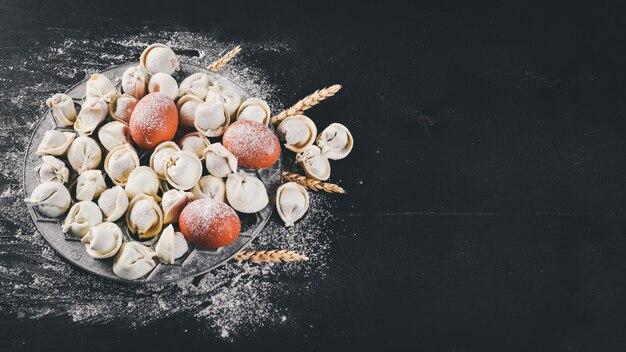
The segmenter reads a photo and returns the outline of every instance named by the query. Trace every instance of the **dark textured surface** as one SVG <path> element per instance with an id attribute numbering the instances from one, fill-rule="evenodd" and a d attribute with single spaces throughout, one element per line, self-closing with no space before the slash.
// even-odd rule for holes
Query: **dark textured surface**
<path id="1" fill-rule="evenodd" d="M 372 9 L 363 5 L 339 7 L 310 2 L 303 4 L 218 5 L 205 3 L 191 12 L 187 6 L 129 6 L 123 10 L 115 4 L 71 6 L 64 1 L 28 3 L 13 0 L 0 5 L 0 66 L 32 65 L 29 48 L 45 45 L 64 31 L 79 31 L 91 38 L 134 29 L 181 29 L 204 32 L 228 42 L 259 41 L 274 37 L 289 40 L 299 56 L 279 55 L 259 59 L 283 100 L 293 102 L 313 89 L 338 81 L 345 86 L 338 96 L 316 108 L 318 127 L 339 119 L 352 127 L 357 147 L 331 176 L 351 193 L 337 200 L 337 222 L 331 238 L 329 269 L 315 298 L 285 295 L 280 303 L 298 311 L 304 323 L 288 329 L 264 328 L 228 343 L 194 332 L 196 321 L 185 313 L 132 330 L 103 326 L 111 335 L 99 335 L 97 324 L 76 327 L 55 318 L 19 319 L 10 315 L 0 319 L 0 337 L 7 346 L 77 346 L 84 343 L 106 348 L 144 344 L 157 348 L 190 346 L 236 350 L 253 349 L 325 350 L 376 349 L 410 346 L 412 350 L 443 351 L 545 351 L 625 350 L 626 296 L 624 152 L 626 77 L 626 14 L 618 3 L 597 3 L 587 6 L 543 6 L 503 4 L 487 7 L 432 7 L 412 9 L 384 4 Z M 21 147 L 29 127 L 21 127 L 19 118 L 2 116 L 10 130 L 1 132 L 0 149 L 5 154 Z M 37 253 L 3 254 L 2 260 L 15 262 L 20 268 L 38 265 Z M 0 81 L 2 104 L 12 104 L 19 85 Z M 0 232 L 7 242 L 23 224 L 1 218 Z M 0 174 L 0 183 L 18 186 L 18 180 Z M 69 85 L 82 78 L 79 73 L 58 85 Z M 31 79 L 46 81 L 45 71 L 38 71 Z M 33 91 L 40 99 L 51 93 Z"/>

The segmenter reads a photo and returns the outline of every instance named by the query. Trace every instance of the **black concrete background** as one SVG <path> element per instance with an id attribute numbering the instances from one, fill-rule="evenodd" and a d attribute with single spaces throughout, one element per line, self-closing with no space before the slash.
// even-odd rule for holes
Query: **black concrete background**
<path id="1" fill-rule="evenodd" d="M 470 2 L 432 5 L 380 2 L 376 5 L 316 2 L 246 3 L 240 1 L 155 3 L 42 1 L 5 0 L 0 3 L 0 61 L 10 50 L 47 33 L 47 27 L 77 29 L 106 36 L 119 25 L 212 32 L 225 41 L 258 40 L 274 36 L 291 38 L 305 62 L 298 77 L 273 77 L 286 101 L 294 101 L 313 89 L 336 81 L 345 85 L 340 95 L 316 109 L 322 126 L 342 117 L 351 122 L 357 148 L 332 174 L 351 194 L 339 198 L 337 216 L 342 219 L 332 242 L 329 283 L 316 300 L 303 302 L 296 297 L 285 297 L 282 303 L 309 316 L 311 324 L 287 331 L 264 329 L 234 342 L 210 341 L 170 330 L 171 324 L 193 326 L 193 320 L 182 317 L 101 339 L 93 329 L 59 325 L 53 320 L 17 321 L 12 317 L 1 318 L 0 341 L 32 335 L 36 346 L 76 348 L 84 343 L 104 349 L 143 345 L 158 349 L 166 348 L 330 350 L 384 350 L 403 347 L 419 351 L 617 351 L 626 349 L 626 258 L 624 169 L 626 72 L 626 13 L 621 2 L 537 4 L 502 1 L 485 6 Z M 287 57 L 274 57 L 263 64 L 276 71 L 292 62 Z"/>

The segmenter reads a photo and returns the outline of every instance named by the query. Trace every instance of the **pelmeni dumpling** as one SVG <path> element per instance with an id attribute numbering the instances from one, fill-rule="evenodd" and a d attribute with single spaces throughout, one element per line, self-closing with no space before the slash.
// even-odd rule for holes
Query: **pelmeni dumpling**
<path id="1" fill-rule="evenodd" d="M 193 187 L 192 192 L 194 199 L 210 198 L 219 201 L 226 202 L 226 186 L 223 178 L 212 176 L 214 175 L 208 175 L 202 177 L 197 184 Z"/>
<path id="2" fill-rule="evenodd" d="M 82 238 L 81 242 L 85 245 L 87 254 L 96 259 L 108 258 L 114 256 L 119 250 L 123 242 L 123 238 L 122 231 L 119 226 L 111 222 L 103 222 L 91 228 L 87 234 Z"/>
<path id="3" fill-rule="evenodd" d="M 51 110 L 51 112 L 56 121 L 58 126 L 72 126 L 76 119 L 76 111 L 73 99 L 67 94 L 58 93 L 46 100 L 46 104 Z"/>
<path id="4" fill-rule="evenodd" d="M 154 269 L 157 263 L 153 258 L 156 256 L 156 252 L 150 248 L 140 243 L 140 242 L 133 241 L 123 243 L 114 260 L 113 265 L 113 272 L 118 276 L 128 280 L 134 280 L 144 276 Z"/>
<path id="5" fill-rule="evenodd" d="M 351 151 L 353 147 L 353 138 L 349 130 L 343 125 L 339 123 L 333 123 L 322 131 L 317 138 L 317 144 L 320 148 L 323 155 L 330 159 L 337 160 L 345 158 Z"/>
<path id="6" fill-rule="evenodd" d="M 97 97 L 90 97 L 83 102 L 82 106 L 74 125 L 74 129 L 82 136 L 88 136 L 92 134 L 102 121 L 106 118 L 108 111 L 108 106 L 104 99 Z"/>
<path id="7" fill-rule="evenodd" d="M 74 236 L 83 238 L 92 227 L 102 222 L 102 214 L 98 206 L 94 203 L 90 201 L 81 201 L 72 206 L 62 226 L 62 231 L 65 233 L 69 233 Z"/>
<path id="8" fill-rule="evenodd" d="M 288 149 L 297 153 L 304 151 L 308 146 L 312 145 L 317 134 L 317 128 L 313 121 L 305 115 L 296 115 L 285 118 L 277 127 L 277 132 L 280 138 L 286 142 L 284 145 Z"/>
<path id="9" fill-rule="evenodd" d="M 107 102 L 109 102 L 113 96 L 117 94 L 117 91 L 112 82 L 105 76 L 101 74 L 93 74 L 87 82 L 86 87 L 86 98 L 99 98 L 103 99 Z"/>
<path id="10" fill-rule="evenodd" d="M 211 85 L 211 81 L 208 75 L 204 73 L 198 72 L 200 73 L 195 73 L 185 78 L 181 83 L 179 89 L 179 96 L 181 97 L 188 94 L 191 94 L 203 100 L 206 97 L 208 90 Z"/>
<path id="11" fill-rule="evenodd" d="M 168 264 L 173 264 L 175 260 L 183 256 L 188 251 L 188 244 L 183 234 L 179 232 L 175 232 L 173 226 L 169 225 L 164 230 L 155 246 L 156 255 L 159 259 L 161 263 Z"/>
<path id="12" fill-rule="evenodd" d="M 101 171 L 99 170 L 87 170 L 82 173 L 78 176 L 76 183 L 76 198 L 80 201 L 91 201 L 98 198 L 106 189 L 105 181 Z"/>
<path id="13" fill-rule="evenodd" d="M 122 95 L 115 95 L 109 104 L 109 113 L 113 119 L 128 125 L 133 111 L 139 100 L 135 96 L 127 94 Z"/>
<path id="14" fill-rule="evenodd" d="M 233 173 L 237 171 L 237 158 L 220 143 L 213 143 L 205 150 L 205 162 L 207 170 L 212 175 L 218 177 L 225 177 L 229 174 Z"/>
<path id="15" fill-rule="evenodd" d="M 269 200 L 264 183 L 256 177 L 248 174 L 241 169 L 239 172 L 228 175 L 226 183 L 226 196 L 231 207 L 238 211 L 245 213 L 254 213 L 260 211 L 269 203 Z"/>
<path id="16" fill-rule="evenodd" d="M 113 222 L 121 218 L 125 213 L 129 205 L 129 201 L 125 189 L 118 185 L 104 191 L 100 196 L 98 200 L 98 204 L 104 216 L 104 221 Z"/>
<path id="17" fill-rule="evenodd" d="M 147 74 L 144 69 L 140 66 L 134 66 L 127 69 L 124 73 L 122 77 L 122 88 L 124 93 L 128 94 L 140 99 L 146 94 L 147 81 Z"/>
<path id="18" fill-rule="evenodd" d="M 234 117 L 238 109 L 242 102 L 242 98 L 241 96 L 234 87 L 227 83 L 218 82 L 214 82 L 213 85 L 208 88 L 208 91 L 206 96 L 205 101 L 211 101 L 218 100 L 222 102 L 230 117 Z"/>
<path id="19" fill-rule="evenodd" d="M 179 114 L 179 125 L 190 128 L 194 128 L 195 127 L 194 123 L 195 119 L 195 112 L 199 104 L 203 103 L 203 100 L 192 94 L 188 94 L 181 97 L 177 102 L 177 106 Z"/>
<path id="20" fill-rule="evenodd" d="M 144 166 L 139 166 L 132 171 L 128 177 L 128 179 L 125 188 L 126 193 L 129 199 L 132 199 L 138 195 L 143 194 L 153 197 L 157 201 L 161 200 L 157 193 L 159 189 L 159 180 L 155 172 L 150 167 Z"/>
<path id="21" fill-rule="evenodd" d="M 37 149 L 36 154 L 39 155 L 50 155 L 59 156 L 64 155 L 74 140 L 76 136 L 76 134 L 72 132 L 63 132 L 56 130 L 50 130 L 46 131 L 42 140 Z"/>
<path id="22" fill-rule="evenodd" d="M 142 53 L 140 57 L 140 65 L 146 72 L 152 75 L 160 72 L 171 75 L 175 72 L 180 70 L 180 66 L 176 55 L 172 49 L 163 44 L 157 43 L 148 46 Z"/>
<path id="23" fill-rule="evenodd" d="M 42 214 L 49 217 L 59 217 L 67 211 L 71 203 L 71 195 L 65 186 L 61 183 L 48 181 L 50 182 L 43 182 L 34 189 L 30 197 L 25 199 L 25 202 L 32 205 Z"/>
<path id="24" fill-rule="evenodd" d="M 166 179 L 165 175 L 165 171 L 166 163 L 170 155 L 175 152 L 180 151 L 179 146 L 175 143 L 171 141 L 165 141 L 158 144 L 152 153 L 150 160 L 150 166 L 155 172 L 158 178 L 162 180 Z"/>
<path id="25" fill-rule="evenodd" d="M 208 100 L 197 105 L 194 116 L 194 126 L 199 132 L 208 137 L 214 137 L 221 136 L 230 122 L 230 116 L 223 103 L 219 100 Z"/>
<path id="26" fill-rule="evenodd" d="M 166 179 L 171 186 L 180 190 L 188 190 L 195 186 L 201 177 L 202 175 L 202 163 L 195 153 L 193 153 L 186 151 L 179 151 L 171 154 L 167 160 L 166 163 L 164 172 Z"/>
<path id="27" fill-rule="evenodd" d="M 289 182 L 278 187 L 276 195 L 276 208 L 279 215 L 287 227 L 291 226 L 305 214 L 309 207 L 309 196 L 307 190 L 302 186 L 294 182 Z"/>
<path id="28" fill-rule="evenodd" d="M 100 147 L 94 139 L 86 136 L 82 136 L 75 139 L 70 146 L 67 153 L 68 160 L 73 169 L 79 173 L 79 174 L 86 170 L 97 168 L 101 161 L 102 156 L 102 152 Z"/>
<path id="29" fill-rule="evenodd" d="M 161 208 L 152 197 L 141 193 L 130 201 L 126 215 L 126 222 L 129 229 L 133 234 L 138 234 L 139 238 L 151 238 L 160 233 L 163 223 L 163 214 Z"/>
<path id="30" fill-rule="evenodd" d="M 131 172 L 139 166 L 139 160 L 136 150 L 129 144 L 123 144 L 112 149 L 105 158 L 104 169 L 107 174 L 116 185 L 125 185 Z"/>
<path id="31" fill-rule="evenodd" d="M 242 103 L 239 108 L 237 112 L 237 120 L 250 120 L 255 121 L 267 126 L 269 123 L 271 114 L 270 109 L 267 103 L 263 100 L 256 98 L 249 98 Z"/>
<path id="32" fill-rule="evenodd" d="M 153 93 L 156 92 L 161 92 L 165 94 L 173 100 L 175 100 L 178 96 L 178 86 L 176 81 L 171 75 L 164 73 L 160 72 L 153 75 L 150 79 L 148 87 L 149 92 Z"/>
<path id="33" fill-rule="evenodd" d="M 102 145 L 109 151 L 120 145 L 126 144 L 130 144 L 131 140 L 130 129 L 128 126 L 121 122 L 117 121 L 112 121 L 102 126 L 98 131 L 98 137 Z"/>
<path id="34" fill-rule="evenodd" d="M 296 160 L 305 172 L 308 177 L 323 181 L 327 180 L 330 176 L 330 164 L 327 158 L 321 154 L 320 148 L 314 145 L 310 145 L 303 152 L 296 154 Z"/>
<path id="35" fill-rule="evenodd" d="M 64 185 L 69 179 L 69 170 L 63 161 L 53 156 L 47 155 L 43 155 L 42 158 L 43 163 L 39 170 L 40 182 L 49 182 L 47 181 L 58 182 Z"/>
<path id="36" fill-rule="evenodd" d="M 207 137 L 202 134 L 198 132 L 192 132 L 182 137 L 177 143 L 181 150 L 195 153 L 200 159 L 200 160 L 204 160 L 204 153 L 207 147 L 211 144 Z"/>
<path id="37" fill-rule="evenodd" d="M 164 215 L 164 224 L 170 224 L 168 223 L 178 222 L 179 215 L 185 206 L 191 201 L 193 197 L 192 193 L 183 191 L 181 190 L 173 189 L 164 193 L 161 204 Z"/>

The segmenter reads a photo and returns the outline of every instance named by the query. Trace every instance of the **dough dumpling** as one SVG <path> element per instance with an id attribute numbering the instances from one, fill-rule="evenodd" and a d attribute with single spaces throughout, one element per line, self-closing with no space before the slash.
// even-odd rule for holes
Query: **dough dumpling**
<path id="1" fill-rule="evenodd" d="M 113 267 L 113 272 L 118 276 L 128 280 L 134 280 L 146 275 L 154 269 L 157 263 L 153 259 L 156 255 L 155 251 L 148 247 L 136 241 L 123 243 L 114 260 Z"/>
<path id="2" fill-rule="evenodd" d="M 64 232 L 80 238 L 84 237 L 92 227 L 102 222 L 102 214 L 98 206 L 94 203 L 90 201 L 81 201 L 72 206 L 68 214 L 62 227 L 62 231 Z"/>
<path id="3" fill-rule="evenodd" d="M 228 202 L 234 209 L 243 213 L 254 213 L 260 211 L 268 205 L 269 201 L 265 186 L 261 180 L 254 176 L 248 174 L 242 170 L 237 173 L 228 175 L 226 183 L 226 195 Z"/>
<path id="4" fill-rule="evenodd" d="M 63 184 L 56 182 L 43 182 L 35 188 L 29 198 L 25 198 L 25 202 L 34 206 L 38 212 L 48 217 L 58 217 L 64 214 L 70 206 L 71 202 L 71 197 L 69 192 Z"/>
<path id="5" fill-rule="evenodd" d="M 68 182 L 69 178 L 69 170 L 63 161 L 53 156 L 47 155 L 43 155 L 42 160 L 43 162 L 39 170 L 40 182 L 46 182 L 50 181 L 57 182 L 64 184 Z"/>

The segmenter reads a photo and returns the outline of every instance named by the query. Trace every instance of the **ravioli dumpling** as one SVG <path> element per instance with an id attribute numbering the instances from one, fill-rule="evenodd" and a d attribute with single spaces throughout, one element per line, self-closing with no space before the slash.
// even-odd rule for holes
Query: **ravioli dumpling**
<path id="1" fill-rule="evenodd" d="M 176 189 L 172 189 L 164 193 L 161 204 L 164 215 L 164 224 L 170 224 L 168 223 L 178 222 L 179 215 L 185 206 L 191 201 L 193 197 L 192 193 Z"/>
<path id="2" fill-rule="evenodd" d="M 170 155 L 175 152 L 180 151 L 179 146 L 175 143 L 171 141 L 165 141 L 158 144 L 152 153 L 150 159 L 150 166 L 155 172 L 158 178 L 162 180 L 166 180 L 165 173 L 165 169 L 167 161 Z"/>
<path id="3" fill-rule="evenodd" d="M 80 201 L 91 201 L 98 198 L 106 189 L 105 181 L 101 171 L 99 170 L 86 170 L 78 176 L 76 183 L 76 198 Z"/>
<path id="4" fill-rule="evenodd" d="M 112 149 L 108 154 L 105 159 L 104 167 L 105 171 L 114 184 L 124 186 L 126 183 L 131 172 L 139 166 L 139 160 L 136 150 L 129 144 L 123 144 Z"/>
<path id="5" fill-rule="evenodd" d="M 86 87 L 86 98 L 99 98 L 104 99 L 107 103 L 117 92 L 117 91 L 112 82 L 107 77 L 102 74 L 93 74 L 87 82 Z"/>
<path id="6" fill-rule="evenodd" d="M 166 179 L 170 185 L 179 190 L 188 190 L 194 187 L 202 176 L 202 163 L 195 153 L 193 153 L 186 151 L 178 151 L 169 155 L 169 156 L 166 162 L 164 172 Z"/>
<path id="7" fill-rule="evenodd" d="M 152 238 L 159 234 L 162 228 L 163 222 L 163 214 L 161 208 L 152 197 L 144 194 L 140 194 L 132 199 L 129 204 L 126 214 L 126 223 L 131 233 L 138 234 L 139 238 Z"/>
<path id="8" fill-rule="evenodd" d="M 155 246 L 155 252 L 161 263 L 168 264 L 173 264 L 175 260 L 183 256 L 188 250 L 188 244 L 183 234 L 179 232 L 175 232 L 173 226 L 169 225 L 164 230 Z"/>
<path id="9" fill-rule="evenodd" d="M 59 93 L 46 100 L 46 104 L 50 109 L 52 114 L 56 121 L 58 126 L 72 126 L 76 119 L 76 110 L 73 99 L 69 95 L 65 94 Z"/>
<path id="10" fill-rule="evenodd" d="M 218 201 L 225 202 L 226 200 L 226 186 L 223 178 L 217 177 L 212 175 L 208 175 L 202 177 L 197 184 L 193 187 L 192 192 L 194 199 L 210 198 Z"/>
<path id="11" fill-rule="evenodd" d="M 157 263 L 153 258 L 156 256 L 156 252 L 150 248 L 136 241 L 132 241 L 123 243 L 114 260 L 113 265 L 113 272 L 118 276 L 128 280 L 134 280 L 146 275 L 154 269 Z"/>
<path id="12" fill-rule="evenodd" d="M 330 176 L 330 164 L 326 156 L 322 155 L 320 148 L 314 145 L 310 145 L 303 152 L 296 154 L 296 161 L 303 169 L 308 177 L 323 181 L 327 180 Z"/>
<path id="13" fill-rule="evenodd" d="M 285 141 L 285 147 L 290 150 L 297 153 L 304 151 L 308 146 L 312 145 L 315 140 L 317 133 L 317 128 L 313 121 L 305 115 L 297 115 L 293 116 L 290 116 L 285 119 L 278 125 L 277 130 L 278 136 Z"/>
<path id="14" fill-rule="evenodd" d="M 45 132 L 44 136 L 36 152 L 37 155 L 49 155 L 60 156 L 65 154 L 77 135 L 72 132 L 63 132 L 56 130 L 50 130 Z"/>
<path id="15" fill-rule="evenodd" d="M 98 138 L 103 146 L 109 151 L 116 147 L 120 145 L 126 144 L 130 144 L 131 140 L 130 129 L 128 126 L 121 122 L 117 121 L 113 121 L 104 125 L 99 129 L 98 134 Z"/>
<path id="16" fill-rule="evenodd" d="M 61 230 L 65 233 L 69 233 L 74 236 L 82 239 L 92 227 L 102 222 L 102 214 L 98 206 L 94 203 L 90 201 L 80 201 L 72 206 L 69 211 Z"/>
<path id="17" fill-rule="evenodd" d="M 241 170 L 239 172 L 228 175 L 226 183 L 226 195 L 228 202 L 234 209 L 243 213 L 254 213 L 260 211 L 268 205 L 269 200 L 265 186 L 261 180 L 254 176 L 247 174 L 245 171 Z"/>
<path id="18" fill-rule="evenodd" d="M 333 123 L 322 131 L 317 138 L 317 145 L 321 148 L 321 153 L 329 159 L 338 160 L 345 158 L 351 151 L 354 143 L 352 135 L 348 129 L 343 125 L 339 123 Z"/>
<path id="19" fill-rule="evenodd" d="M 63 161 L 53 156 L 49 155 L 43 155 L 42 160 L 43 162 L 39 170 L 40 182 L 45 182 L 49 181 L 58 182 L 64 184 L 68 182 L 69 178 L 69 170 Z"/>
<path id="20" fill-rule="evenodd" d="M 40 214 L 50 217 L 58 217 L 65 213 L 69 209 L 71 202 L 71 195 L 65 186 L 61 183 L 48 181 L 50 182 L 43 182 L 34 189 L 29 198 L 25 198 L 25 202 L 34 206 Z"/>
<path id="21" fill-rule="evenodd" d="M 127 69 L 124 73 L 122 77 L 122 89 L 125 93 L 133 96 L 140 100 L 144 96 L 147 90 L 147 72 L 140 66 L 134 66 Z"/>
<path id="22" fill-rule="evenodd" d="M 80 111 L 74 125 L 74 129 L 82 136 L 88 136 L 92 134 L 106 117 L 108 112 L 108 106 L 104 99 L 97 97 L 92 97 L 86 99 L 83 103 Z"/>
<path id="23" fill-rule="evenodd" d="M 207 147 L 204 155 L 206 168 L 211 175 L 218 177 L 225 177 L 229 174 L 233 173 L 237 171 L 237 158 L 220 143 L 213 143 Z"/>
<path id="24" fill-rule="evenodd" d="M 267 103 L 263 100 L 256 98 L 249 98 L 242 103 L 237 112 L 237 120 L 241 121 L 244 120 L 250 120 L 255 121 L 264 125 L 268 126 L 270 120 L 271 114 L 270 109 Z"/>
<path id="25" fill-rule="evenodd" d="M 86 136 L 82 136 L 75 139 L 70 146 L 67 153 L 68 160 L 73 169 L 80 174 L 86 170 L 96 169 L 100 163 L 102 158 L 102 152 L 100 147 L 94 139 Z"/>
<path id="26" fill-rule="evenodd" d="M 104 221 L 111 222 L 117 221 L 119 219 L 124 215 L 129 205 L 129 201 L 125 190 L 121 186 L 117 185 L 104 191 L 100 196 L 98 200 L 98 204 L 104 216 Z"/>
<path id="27" fill-rule="evenodd" d="M 279 215 L 287 227 L 291 226 L 298 220 L 304 216 L 309 207 L 309 196 L 307 190 L 302 186 L 294 182 L 288 182 L 278 187 L 276 195 L 276 208 Z"/>
<path id="28" fill-rule="evenodd" d="M 139 166 L 132 171 L 128 177 L 125 189 L 128 199 L 132 199 L 138 195 L 143 194 L 153 197 L 157 201 L 161 200 L 157 193 L 159 190 L 159 180 L 155 172 L 150 168 L 146 166 Z"/>
<path id="29" fill-rule="evenodd" d="M 122 231 L 119 226 L 111 222 L 103 222 L 91 228 L 81 240 L 81 242 L 85 245 L 87 254 L 93 258 L 98 259 L 108 258 L 114 256 L 118 251 L 120 249 L 123 242 L 123 238 Z"/>

